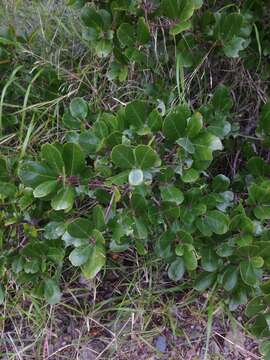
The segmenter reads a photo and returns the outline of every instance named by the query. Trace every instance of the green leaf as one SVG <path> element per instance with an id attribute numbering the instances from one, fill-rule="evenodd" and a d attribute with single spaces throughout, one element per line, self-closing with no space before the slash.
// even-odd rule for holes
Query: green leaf
<path id="1" fill-rule="evenodd" d="M 195 9 L 197 9 L 201 8 L 203 4 L 203 0 L 193 0 L 193 5 Z"/>
<path id="2" fill-rule="evenodd" d="M 67 187 L 60 189 L 55 197 L 52 199 L 51 204 L 52 208 L 57 211 L 62 210 L 67 210 L 72 208 L 75 198 L 75 192 L 74 188 L 70 187 Z"/>
<path id="3" fill-rule="evenodd" d="M 83 218 L 79 218 L 77 219 L 68 225 L 67 230 L 67 231 L 72 237 L 76 238 L 89 239 L 91 235 L 92 231 L 93 228 L 91 222 L 87 219 Z"/>
<path id="4" fill-rule="evenodd" d="M 242 305 L 247 303 L 247 292 L 245 287 L 237 287 L 231 295 L 230 293 L 229 309 L 232 311 L 236 310 L 239 305 Z"/>
<path id="5" fill-rule="evenodd" d="M 90 256 L 93 250 L 91 245 L 85 245 L 87 246 L 83 246 L 75 248 L 70 254 L 69 257 L 69 259 L 73 266 L 81 266 L 86 263 Z"/>
<path id="6" fill-rule="evenodd" d="M 270 358 L 270 341 L 268 340 L 264 341 L 259 344 L 259 352 L 264 356 L 264 360 L 269 360 Z"/>
<path id="7" fill-rule="evenodd" d="M 223 113 L 228 113 L 231 109 L 233 106 L 233 102 L 231 97 L 229 88 L 227 86 L 223 85 L 219 85 L 215 90 L 212 100 L 212 104 L 215 110 L 215 111 L 219 111 Z"/>
<path id="8" fill-rule="evenodd" d="M 109 40 L 104 39 L 99 41 L 98 41 L 95 46 L 95 51 L 97 56 L 101 58 L 106 57 L 112 52 L 113 46 L 111 41 Z"/>
<path id="9" fill-rule="evenodd" d="M 177 0 L 162 0 L 161 5 L 161 10 L 164 15 L 170 18 L 174 19 L 178 17 L 179 11 L 179 5 Z"/>
<path id="10" fill-rule="evenodd" d="M 160 112 L 156 109 L 154 109 L 149 115 L 147 119 L 147 123 L 151 130 L 153 131 L 157 131 L 161 130 L 163 121 Z"/>
<path id="11" fill-rule="evenodd" d="M 84 24 L 85 25 L 88 27 L 96 29 L 98 31 L 100 31 L 101 30 L 103 26 L 103 22 L 102 18 L 93 8 L 84 6 L 81 17 Z"/>
<path id="12" fill-rule="evenodd" d="M 222 235 L 228 232 L 229 226 L 229 219 L 226 215 L 219 211 L 215 210 L 207 212 L 207 213 L 204 219 L 205 223 L 213 233 L 220 235 Z"/>
<path id="13" fill-rule="evenodd" d="M 140 239 L 147 239 L 148 235 L 148 231 L 146 226 L 142 218 L 135 218 L 135 236 Z"/>
<path id="14" fill-rule="evenodd" d="M 92 219 L 93 217 L 93 222 L 94 226 L 97 230 L 102 231 L 106 228 L 105 218 L 104 209 L 99 205 L 98 205 L 94 207 L 93 212 Z"/>
<path id="15" fill-rule="evenodd" d="M 211 272 L 211 273 L 204 272 L 198 276 L 194 284 L 194 287 L 197 291 L 202 292 L 204 291 L 208 288 L 212 286 L 216 279 L 216 274 L 215 272 Z"/>
<path id="16" fill-rule="evenodd" d="M 174 186 L 170 185 L 169 186 L 161 187 L 160 189 L 161 193 L 161 197 L 163 201 L 168 202 L 177 203 L 175 204 L 179 205 L 184 201 L 184 197 L 182 191 Z"/>
<path id="17" fill-rule="evenodd" d="M 259 338 L 269 337 L 270 335 L 270 317 L 269 313 L 265 313 L 267 314 L 258 315 L 256 318 L 254 323 L 251 328 L 251 332 L 254 333 L 252 334 Z"/>
<path id="18" fill-rule="evenodd" d="M 40 264 L 38 259 L 32 259 L 34 260 L 26 261 L 24 264 L 24 270 L 26 274 L 35 274 L 39 272 L 40 270 Z"/>
<path id="19" fill-rule="evenodd" d="M 143 182 L 143 174 L 142 170 L 138 169 L 133 169 L 129 174 L 129 184 L 132 186 L 138 186 L 142 184 Z"/>
<path id="20" fill-rule="evenodd" d="M 195 251 L 194 250 L 190 250 L 186 247 L 185 246 L 184 251 L 183 258 L 185 266 L 188 271 L 193 271 L 198 267 L 198 263 Z"/>
<path id="21" fill-rule="evenodd" d="M 54 240 L 59 238 L 64 234 L 65 230 L 65 224 L 61 222 L 54 221 L 50 221 L 44 228 L 44 237 L 49 240 Z"/>
<path id="22" fill-rule="evenodd" d="M 176 282 L 181 280 L 185 272 L 185 268 L 183 259 L 180 257 L 178 257 L 169 267 L 168 271 L 168 275 L 170 279 Z"/>
<path id="23" fill-rule="evenodd" d="M 200 135 L 193 139 L 193 143 L 195 146 L 196 151 L 195 153 L 195 157 L 199 160 L 208 161 L 212 160 L 213 156 L 212 157 L 212 152 L 218 150 L 223 150 L 223 146 L 220 139 L 216 136 L 212 134 L 209 132 L 205 132 L 200 134 L 198 134 Z"/>
<path id="24" fill-rule="evenodd" d="M 135 164 L 135 158 L 133 150 L 130 146 L 119 144 L 114 147 L 112 151 L 111 156 L 113 163 L 117 166 L 123 169 L 131 169 Z"/>
<path id="25" fill-rule="evenodd" d="M 30 161 L 26 161 L 20 165 L 19 170 L 19 176 L 22 182 L 27 186 L 33 187 L 34 188 L 36 187 L 43 182 L 55 180 L 56 177 L 54 172 L 46 165 L 44 165 L 38 162 Z"/>
<path id="26" fill-rule="evenodd" d="M 148 43 L 150 39 L 150 33 L 148 25 L 146 23 L 144 18 L 142 17 L 141 16 L 138 20 L 137 27 L 137 40 L 139 44 L 143 44 L 143 45 Z"/>
<path id="27" fill-rule="evenodd" d="M 245 46 L 246 40 L 240 37 L 236 37 L 235 35 L 230 41 L 225 44 L 224 48 L 224 52 L 227 57 L 235 58 L 239 57 L 239 52 L 245 49 Z"/>
<path id="28" fill-rule="evenodd" d="M 5 182 L 0 182 L 0 199 L 2 199 L 2 200 L 7 198 L 11 198 L 15 196 L 17 189 L 17 188 L 14 184 Z"/>
<path id="29" fill-rule="evenodd" d="M 64 173 L 64 167 L 65 167 L 63 159 L 61 154 L 57 147 L 51 144 L 44 144 L 41 148 L 41 157 L 46 161 L 49 166 L 55 173 L 59 175 Z"/>
<path id="30" fill-rule="evenodd" d="M 186 170 L 181 177 L 181 180 L 185 183 L 192 183 L 198 180 L 198 179 L 200 175 L 198 171 L 194 169 L 191 168 L 191 169 Z"/>
<path id="31" fill-rule="evenodd" d="M 251 261 L 251 262 L 255 269 L 256 268 L 262 268 L 264 264 L 264 259 L 260 256 L 255 256 L 253 257 L 252 257 L 250 261 Z"/>
<path id="32" fill-rule="evenodd" d="M 247 167 L 249 172 L 255 177 L 268 175 L 270 172 L 270 167 L 261 157 L 257 156 L 253 156 L 248 160 Z M 269 119 L 270 117 L 270 111 L 269 113 Z"/>
<path id="33" fill-rule="evenodd" d="M 92 130 L 88 131 L 85 131 L 80 134 L 79 139 L 79 143 L 81 147 L 86 154 L 95 154 L 100 147 L 101 146 L 101 142 L 99 138 L 94 134 Z"/>
<path id="34" fill-rule="evenodd" d="M 117 36 L 119 41 L 123 47 L 127 46 L 129 47 L 133 47 L 135 42 L 135 33 L 134 28 L 131 24 L 127 23 L 122 23 L 118 29 L 117 32 Z"/>
<path id="35" fill-rule="evenodd" d="M 62 120 L 64 127 L 65 127 L 69 129 L 80 129 L 81 125 L 81 120 L 77 118 L 72 117 L 72 115 L 68 112 L 67 112 L 63 115 Z"/>
<path id="36" fill-rule="evenodd" d="M 96 244 L 93 247 L 89 257 L 87 261 L 82 267 L 82 272 L 84 276 L 88 279 L 91 279 L 95 277 L 105 264 L 106 262 L 105 241 L 102 235 L 98 230 L 94 230 L 93 233 L 93 237 Z"/>
<path id="37" fill-rule="evenodd" d="M 44 295 L 46 300 L 50 305 L 54 305 L 60 302 L 61 298 L 61 292 L 58 285 L 57 284 L 54 280 L 50 279 L 49 279 L 45 281 L 44 286 Z"/>
<path id="38" fill-rule="evenodd" d="M 220 175 L 215 176 L 212 183 L 213 190 L 216 192 L 223 192 L 227 190 L 230 184 L 230 179 L 224 175 L 222 174 L 218 174 Z"/>
<path id="39" fill-rule="evenodd" d="M 265 205 L 257 206 L 253 211 L 256 218 L 263 221 L 263 220 L 267 220 L 270 219 L 270 203 L 269 205 Z"/>
<path id="40" fill-rule="evenodd" d="M 227 257 L 231 256 L 234 252 L 234 246 L 229 243 L 223 243 L 219 244 L 216 250 L 218 256 L 223 257 Z"/>
<path id="41" fill-rule="evenodd" d="M 184 150 L 190 154 L 193 154 L 195 152 L 195 148 L 192 142 L 187 138 L 180 138 L 175 142 L 180 146 L 184 149 Z"/>
<path id="42" fill-rule="evenodd" d="M 109 12 L 104 9 L 100 9 L 96 12 L 101 16 L 103 23 L 103 31 L 108 31 L 111 27 L 112 21 L 112 17 L 110 13 L 111 12 Z"/>
<path id="43" fill-rule="evenodd" d="M 125 111 L 126 117 L 128 124 L 133 126 L 137 129 L 138 129 L 142 128 L 145 124 L 147 119 L 148 113 L 148 109 L 146 103 L 142 101 L 136 100 L 127 105 Z"/>
<path id="44" fill-rule="evenodd" d="M 231 13 L 229 14 L 223 13 L 220 19 L 220 21 L 218 27 L 218 38 L 224 42 L 227 42 L 232 39 L 239 34 L 243 23 L 243 16 L 238 13 Z"/>
<path id="45" fill-rule="evenodd" d="M 180 23 L 173 26 L 169 31 L 170 35 L 175 36 L 187 30 L 191 29 L 192 25 L 190 21 L 184 21 Z"/>
<path id="46" fill-rule="evenodd" d="M 237 267 L 233 266 L 228 266 L 225 271 L 223 275 L 223 285 L 225 290 L 227 291 L 231 291 L 236 287 L 238 279 L 238 271 Z"/>
<path id="47" fill-rule="evenodd" d="M 51 180 L 42 183 L 34 189 L 33 194 L 35 198 L 41 198 L 46 196 L 50 194 L 56 190 L 57 188 L 58 182 L 55 180 Z"/>
<path id="48" fill-rule="evenodd" d="M 128 67 L 125 65 L 123 65 L 115 61 L 114 62 L 113 61 L 109 70 L 108 69 L 107 76 L 110 81 L 118 79 L 121 82 L 125 81 L 128 75 Z"/>
<path id="49" fill-rule="evenodd" d="M 217 119 L 214 121 L 210 122 L 209 126 L 208 126 L 207 130 L 218 137 L 223 138 L 227 136 L 231 131 L 232 128 L 230 123 L 229 122 L 224 120 L 225 119 Z"/>
<path id="50" fill-rule="evenodd" d="M 66 175 L 71 176 L 75 175 L 77 176 L 81 174 L 85 167 L 85 158 L 80 146 L 74 143 L 66 143 L 63 148 L 63 159 L 65 164 L 66 174 Z"/>
<path id="51" fill-rule="evenodd" d="M 219 259 L 215 253 L 212 249 L 213 248 L 208 247 L 201 250 L 201 257 L 202 255 L 201 264 L 203 269 L 208 272 L 214 272 L 218 269 L 219 263 Z"/>
<path id="52" fill-rule="evenodd" d="M 188 232 L 184 230 L 180 230 L 177 234 L 179 239 L 180 239 L 181 243 L 186 244 L 193 244 L 193 239 L 192 235 Z"/>
<path id="53" fill-rule="evenodd" d="M 196 137 L 199 133 L 201 130 L 203 126 L 203 120 L 202 115 L 198 112 L 192 115 L 193 116 L 188 119 L 187 128 L 187 136 L 190 138 Z"/>
<path id="54" fill-rule="evenodd" d="M 171 231 L 167 231 L 163 233 L 157 241 L 155 245 L 155 250 L 158 256 L 164 259 L 169 259 L 173 256 L 172 245 L 173 239 L 174 241 L 175 236 Z"/>
<path id="55" fill-rule="evenodd" d="M 184 136 L 187 123 L 187 119 L 188 119 L 190 115 L 190 111 L 188 107 L 185 105 L 181 105 L 176 108 L 165 118 L 163 126 L 163 132 L 167 140 L 171 142 L 175 142 L 178 139 L 183 137 Z"/>
<path id="56" fill-rule="evenodd" d="M 74 98 L 71 102 L 69 108 L 71 115 L 75 118 L 81 119 L 81 120 L 86 118 L 88 113 L 88 105 L 86 101 L 84 99 L 80 98 Z"/>
<path id="57" fill-rule="evenodd" d="M 194 11 L 195 7 L 193 1 L 189 0 L 162 0 L 161 4 L 161 8 L 162 14 L 172 19 L 178 19 L 182 21 L 186 21 L 187 20 L 191 17 Z"/>
<path id="58" fill-rule="evenodd" d="M 249 302 L 245 310 L 245 315 L 248 317 L 252 317 L 255 315 L 256 315 L 261 312 L 266 310 L 267 306 L 264 302 L 264 297 L 262 296 L 257 296 Z"/>
<path id="59" fill-rule="evenodd" d="M 155 166 L 156 165 L 158 165 L 159 159 L 157 154 L 150 146 L 144 145 L 138 145 L 135 149 L 135 157 L 137 166 L 142 169 L 148 169 Z"/>
<path id="60" fill-rule="evenodd" d="M 257 284 L 258 280 L 257 275 L 255 271 L 254 267 L 251 261 L 244 261 L 240 262 L 240 273 L 243 281 L 248 285 L 253 286 Z"/>

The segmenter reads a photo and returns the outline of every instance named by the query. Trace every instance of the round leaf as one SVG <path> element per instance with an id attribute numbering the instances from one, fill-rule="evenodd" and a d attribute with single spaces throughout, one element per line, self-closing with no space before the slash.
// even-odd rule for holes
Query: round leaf
<path id="1" fill-rule="evenodd" d="M 74 189 L 70 187 L 66 187 L 59 190 L 56 196 L 52 199 L 51 204 L 52 208 L 57 211 L 62 210 L 67 210 L 71 208 L 72 208 L 74 202 L 75 196 L 75 191 Z"/>
<path id="2" fill-rule="evenodd" d="M 57 174 L 62 174 L 64 171 L 64 162 L 61 154 L 57 147 L 51 144 L 46 144 L 42 146 L 41 150 L 41 154 L 42 158 L 46 161 L 50 168 Z"/>
<path id="3" fill-rule="evenodd" d="M 179 205 L 184 201 L 184 197 L 182 191 L 174 186 L 170 186 L 172 185 L 160 188 L 161 193 L 161 197 L 163 201 L 168 202 L 177 203 L 175 204 Z"/>
<path id="4" fill-rule="evenodd" d="M 178 281 L 181 280 L 185 272 L 185 268 L 183 259 L 180 257 L 178 257 L 170 266 L 168 270 L 168 275 L 170 279 L 174 281 Z"/>
<path id="5" fill-rule="evenodd" d="M 84 246 L 76 248 L 70 253 L 69 258 L 69 259 L 73 266 L 80 266 L 86 263 L 88 259 L 91 254 L 92 250 L 92 246 L 88 245 L 86 246 Z"/>
<path id="6" fill-rule="evenodd" d="M 135 149 L 135 153 L 136 163 L 139 168 L 144 169 L 148 169 L 158 164 L 159 160 L 157 153 L 149 146 L 145 145 L 138 145 Z"/>
<path id="7" fill-rule="evenodd" d="M 112 151 L 111 156 L 113 163 L 117 166 L 123 169 L 131 169 L 135 164 L 135 158 L 133 150 L 130 146 L 119 144 L 114 147 Z"/>
<path id="8" fill-rule="evenodd" d="M 92 231 L 92 225 L 90 221 L 86 219 L 82 218 L 79 218 L 77 219 L 68 225 L 67 230 L 67 231 L 72 237 L 76 238 L 89 239 L 91 235 Z"/>
<path id="9" fill-rule="evenodd" d="M 129 174 L 129 184 L 132 186 L 138 186 L 142 184 L 143 182 L 143 174 L 142 170 L 138 169 L 133 169 Z"/>
<path id="10" fill-rule="evenodd" d="M 165 136 L 168 141 L 173 142 L 180 138 L 184 136 L 187 123 L 187 120 L 190 115 L 190 111 L 188 107 L 184 105 L 180 105 L 182 106 L 179 106 L 175 109 L 165 118 L 163 126 L 163 132 Z"/>
<path id="11" fill-rule="evenodd" d="M 42 183 L 34 189 L 33 194 L 35 198 L 41 198 L 46 196 L 50 194 L 56 190 L 58 182 L 55 180 L 51 180 Z"/>
<path id="12" fill-rule="evenodd" d="M 74 98 L 71 102 L 69 107 L 71 115 L 75 118 L 84 119 L 87 117 L 88 111 L 88 105 L 86 101 L 84 99 L 80 98 Z"/>

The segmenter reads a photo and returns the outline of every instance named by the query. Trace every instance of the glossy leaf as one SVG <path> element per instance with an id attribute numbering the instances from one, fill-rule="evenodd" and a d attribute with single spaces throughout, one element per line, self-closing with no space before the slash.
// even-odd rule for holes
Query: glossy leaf
<path id="1" fill-rule="evenodd" d="M 139 44 L 146 44 L 149 42 L 150 38 L 150 33 L 148 25 L 143 17 L 140 17 L 138 21 L 137 28 L 137 40 Z"/>
<path id="2" fill-rule="evenodd" d="M 91 222 L 87 219 L 83 218 L 79 218 L 69 224 L 67 228 L 68 233 L 72 236 L 72 237 L 77 238 L 89 239 L 91 235 L 92 231 L 92 226 Z"/>
<path id="3" fill-rule="evenodd" d="M 202 292 L 213 285 L 216 279 L 216 275 L 214 272 L 210 273 L 205 272 L 198 276 L 195 282 L 194 287 L 197 291 Z"/>
<path id="4" fill-rule="evenodd" d="M 175 109 L 165 118 L 163 126 L 163 131 L 165 136 L 167 140 L 173 142 L 180 138 L 184 136 L 187 123 L 187 120 L 190 115 L 190 111 L 188 107 L 183 105 L 182 105 L 180 106 L 179 106 Z"/>
<path id="5" fill-rule="evenodd" d="M 61 298 L 61 292 L 58 285 L 57 284 L 53 279 L 49 279 L 45 281 L 44 286 L 44 295 L 47 301 L 50 305 L 54 305 L 60 302 Z"/>
<path id="6" fill-rule="evenodd" d="M 135 164 L 135 158 L 133 149 L 129 146 L 120 144 L 113 148 L 111 155 L 112 160 L 115 165 L 123 169 L 131 169 Z"/>
<path id="7" fill-rule="evenodd" d="M 135 149 L 135 157 L 137 166 L 142 169 L 148 169 L 158 164 L 159 160 L 157 154 L 150 146 L 144 145 L 138 145 Z"/>
<path id="8" fill-rule="evenodd" d="M 133 126 L 137 129 L 143 127 L 146 122 L 148 114 L 147 107 L 146 103 L 142 101 L 136 100 L 127 105 L 125 110 L 126 118 L 129 124 Z"/>
<path id="9" fill-rule="evenodd" d="M 46 196 L 54 192 L 57 188 L 57 186 L 58 182 L 55 180 L 51 180 L 42 183 L 34 189 L 33 194 L 35 198 L 41 198 Z"/>
<path id="10" fill-rule="evenodd" d="M 106 262 L 105 247 L 105 241 L 102 235 L 98 230 L 94 230 L 93 233 L 93 237 L 95 244 L 92 248 L 92 250 L 88 259 L 84 265 L 82 267 L 82 272 L 84 276 L 88 279 L 90 279 L 94 278 L 101 269 L 102 269 Z"/>
<path id="11" fill-rule="evenodd" d="M 33 188 L 38 186 L 39 185 L 44 182 L 50 181 L 54 181 L 56 177 L 55 173 L 46 165 L 44 165 L 38 162 L 30 161 L 24 161 L 19 168 L 19 174 L 20 178 L 25 185 L 28 186 L 33 187 Z"/>
<path id="12" fill-rule="evenodd" d="M 65 165 L 61 154 L 57 147 L 51 144 L 46 144 L 42 146 L 41 151 L 41 155 L 48 165 L 55 173 L 56 174 L 63 174 Z"/>
<path id="13" fill-rule="evenodd" d="M 176 187 L 172 186 L 166 186 L 161 188 L 160 189 L 161 193 L 161 197 L 163 201 L 175 203 L 178 205 L 179 205 L 184 201 L 184 197 L 182 191 Z"/>
<path id="14" fill-rule="evenodd" d="M 81 119 L 85 119 L 87 117 L 88 111 L 88 105 L 86 101 L 84 99 L 80 98 L 74 98 L 71 102 L 69 107 L 71 115 L 75 118 Z"/>
<path id="15" fill-rule="evenodd" d="M 168 275 L 171 280 L 176 281 L 180 281 L 182 278 L 185 272 L 185 269 L 184 262 L 181 257 L 178 257 L 170 266 L 168 270 Z"/>
<path id="16" fill-rule="evenodd" d="M 240 264 L 240 271 L 242 279 L 247 285 L 253 286 L 257 284 L 258 280 L 258 278 L 253 266 L 252 262 L 248 261 L 242 261 Z"/>
<path id="17" fill-rule="evenodd" d="M 79 145 L 78 145 L 74 143 L 66 143 L 63 148 L 63 159 L 65 164 L 66 174 L 70 176 L 79 176 L 82 171 L 84 170 L 85 164 L 85 160 L 84 155 Z"/>
<path id="18" fill-rule="evenodd" d="M 143 182 L 143 174 L 142 170 L 138 169 L 133 169 L 129 174 L 129 184 L 132 186 L 138 186 L 142 184 Z"/>
<path id="19" fill-rule="evenodd" d="M 75 198 L 75 190 L 71 187 L 67 186 L 67 187 L 60 189 L 54 198 L 52 199 L 51 204 L 52 208 L 57 211 L 62 210 L 68 210 L 72 208 Z"/>
<path id="20" fill-rule="evenodd" d="M 128 23 L 122 23 L 118 29 L 117 31 L 117 35 L 120 42 L 122 46 L 127 46 L 131 47 L 134 46 L 135 38 L 135 33 L 134 29 L 132 25 Z"/>
<path id="21" fill-rule="evenodd" d="M 92 250 L 92 248 L 89 244 L 85 246 L 75 248 L 71 253 L 70 252 L 69 259 L 73 266 L 80 266 L 86 263 L 91 254 Z"/>

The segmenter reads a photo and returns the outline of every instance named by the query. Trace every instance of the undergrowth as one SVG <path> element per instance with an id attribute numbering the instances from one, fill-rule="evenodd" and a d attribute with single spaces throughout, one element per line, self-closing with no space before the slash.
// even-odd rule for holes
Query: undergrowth
<path id="1" fill-rule="evenodd" d="M 135 356 L 142 358 L 191 359 L 270 358 L 269 297 L 269 275 L 270 253 L 269 239 L 270 199 L 269 164 L 270 104 L 268 99 L 270 74 L 269 7 L 265 1 L 245 0 L 234 3 L 227 1 L 174 0 L 54 1 L 18 1 L 2 1 L 0 8 L 0 152 L 0 198 L 1 344 L 0 351 L 3 358 L 68 359 L 129 359 Z M 255 343 L 255 337 L 259 343 L 259 352 Z"/>

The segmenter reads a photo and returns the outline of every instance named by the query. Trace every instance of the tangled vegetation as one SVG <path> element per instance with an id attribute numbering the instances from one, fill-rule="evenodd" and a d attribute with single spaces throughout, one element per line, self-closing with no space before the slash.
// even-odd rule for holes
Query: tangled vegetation
<path id="1" fill-rule="evenodd" d="M 102 278 L 114 254 L 132 252 L 151 261 L 158 261 L 160 268 L 166 269 L 168 278 L 177 284 L 187 278 L 190 287 L 201 293 L 215 291 L 232 313 L 244 305 L 248 328 L 261 342 L 260 350 L 266 360 L 270 358 L 269 298 L 270 294 L 270 179 L 270 103 L 268 99 L 270 72 L 270 42 L 269 5 L 263 0 L 244 0 L 239 2 L 190 0 L 110 0 L 98 1 L 70 0 L 68 4 L 81 27 L 76 27 L 76 40 L 72 52 L 60 64 L 49 56 L 52 46 L 60 47 L 62 39 L 56 34 L 57 44 L 49 44 L 37 54 L 32 53 L 32 42 L 39 43 L 35 28 L 21 35 L 11 24 L 1 28 L 0 45 L 1 96 L 0 101 L 0 225 L 1 252 L 0 259 L 1 279 L 0 300 L 2 304 L 15 284 L 31 299 L 45 299 L 51 306 L 61 301 L 62 271 L 74 272 L 78 267 L 85 279 Z M 68 27 L 74 27 L 67 16 L 67 23 L 61 23 L 61 30 L 68 37 Z"/>

